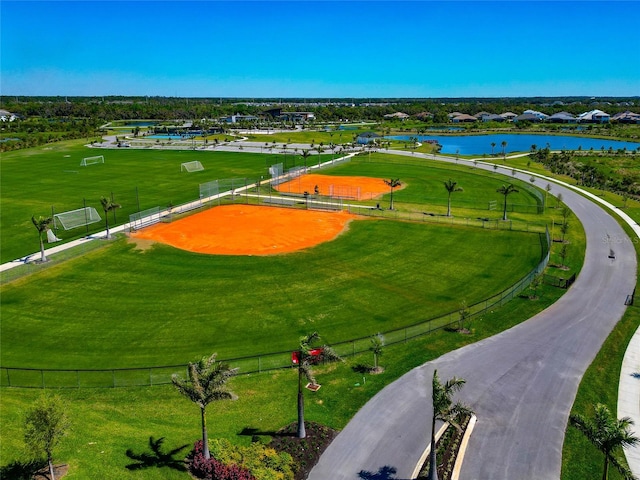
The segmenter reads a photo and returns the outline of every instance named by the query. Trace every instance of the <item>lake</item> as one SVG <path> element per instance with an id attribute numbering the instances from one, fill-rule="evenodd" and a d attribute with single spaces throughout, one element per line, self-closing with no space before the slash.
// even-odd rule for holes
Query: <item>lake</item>
<path id="1" fill-rule="evenodd" d="M 640 143 L 573 136 L 540 135 L 528 134 L 488 134 L 486 135 L 463 135 L 459 136 L 437 135 L 413 135 L 388 136 L 384 138 L 407 141 L 411 138 L 417 138 L 419 142 L 430 140 L 436 140 L 442 147 L 441 153 L 467 155 L 502 154 L 502 141 L 508 142 L 505 149 L 506 153 L 515 152 L 529 152 L 534 144 L 539 148 L 544 148 L 548 145 L 551 150 L 593 150 L 599 151 L 603 148 L 607 151 L 610 147 L 616 150 L 625 148 L 630 151 L 640 148 Z M 495 147 L 492 147 L 491 143 L 495 143 Z"/>

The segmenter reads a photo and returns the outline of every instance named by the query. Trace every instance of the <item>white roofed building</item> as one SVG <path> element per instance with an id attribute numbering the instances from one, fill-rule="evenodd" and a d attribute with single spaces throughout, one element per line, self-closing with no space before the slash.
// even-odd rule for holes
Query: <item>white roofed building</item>
<path id="1" fill-rule="evenodd" d="M 584 123 L 609 123 L 611 119 L 610 115 L 600 110 L 595 109 L 588 112 L 583 113 L 578 116 L 578 121 Z"/>

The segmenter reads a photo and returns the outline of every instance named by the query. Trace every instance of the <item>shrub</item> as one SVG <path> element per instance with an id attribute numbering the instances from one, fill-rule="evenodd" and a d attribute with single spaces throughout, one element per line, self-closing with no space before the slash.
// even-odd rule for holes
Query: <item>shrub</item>
<path id="1" fill-rule="evenodd" d="M 210 449 L 211 459 L 207 461 L 204 457 L 202 450 L 202 441 L 196 442 L 191 463 L 191 473 L 198 478 L 217 480 L 293 480 L 292 463 L 292 456 L 286 453 L 278 453 L 275 449 L 267 447 L 259 443 L 254 443 L 246 447 L 233 445 L 227 439 L 216 439 L 210 441 Z"/>
<path id="2" fill-rule="evenodd" d="M 203 444 L 201 440 L 196 442 L 194 448 L 193 457 L 190 464 L 190 470 L 193 475 L 199 478 L 210 480 L 257 480 L 248 470 L 234 464 L 230 465 L 226 465 L 220 461 L 213 457 L 206 459 L 203 453 Z"/>

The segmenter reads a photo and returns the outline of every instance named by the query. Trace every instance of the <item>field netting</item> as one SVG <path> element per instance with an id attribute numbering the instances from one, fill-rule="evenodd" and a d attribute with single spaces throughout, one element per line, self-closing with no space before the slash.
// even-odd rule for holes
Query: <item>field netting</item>
<path id="1" fill-rule="evenodd" d="M 129 216 L 130 222 L 130 227 L 133 229 L 137 229 L 160 222 L 160 207 L 154 207 L 149 209 L 138 212 L 133 214 Z"/>

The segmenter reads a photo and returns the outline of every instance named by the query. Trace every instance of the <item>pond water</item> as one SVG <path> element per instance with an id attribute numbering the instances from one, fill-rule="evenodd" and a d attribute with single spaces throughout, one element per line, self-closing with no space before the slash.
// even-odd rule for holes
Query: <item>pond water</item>
<path id="1" fill-rule="evenodd" d="M 573 136 L 541 135 L 526 134 L 489 134 L 485 135 L 462 135 L 458 136 L 436 135 L 421 135 L 415 136 L 405 135 L 384 137 L 390 139 L 407 141 L 411 138 L 417 138 L 420 143 L 429 140 L 436 140 L 442 147 L 441 152 L 447 154 L 475 155 L 492 154 L 502 154 L 502 141 L 506 141 L 505 153 L 516 152 L 529 152 L 533 144 L 540 148 L 544 148 L 548 145 L 551 150 L 580 150 L 587 151 L 591 149 L 595 151 L 607 150 L 611 147 L 614 151 L 625 148 L 629 151 L 640 148 L 640 143 Z M 492 143 L 496 144 L 492 148 Z"/>
<path id="2" fill-rule="evenodd" d="M 122 126 L 127 127 L 145 127 L 157 125 L 158 122 L 152 121 L 128 121 Z"/>
<path id="3" fill-rule="evenodd" d="M 186 135 L 182 135 L 162 134 L 155 134 L 151 135 L 147 135 L 142 138 L 153 139 L 175 140 L 189 140 L 193 137 L 192 136 Z"/>

